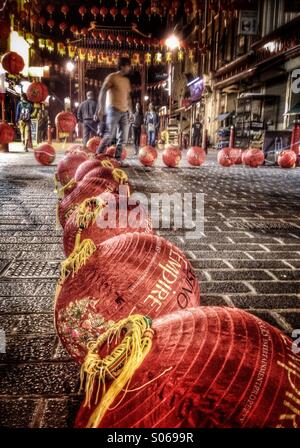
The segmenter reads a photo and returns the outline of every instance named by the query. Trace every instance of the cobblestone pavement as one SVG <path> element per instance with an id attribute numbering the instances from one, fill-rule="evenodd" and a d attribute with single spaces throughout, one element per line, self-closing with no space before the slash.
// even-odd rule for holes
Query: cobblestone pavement
<path id="1" fill-rule="evenodd" d="M 203 192 L 205 196 L 205 236 L 197 240 L 186 240 L 182 230 L 163 230 L 159 232 L 184 250 L 194 266 L 201 284 L 201 305 L 218 305 L 243 308 L 264 319 L 289 334 L 300 325 L 300 169 L 287 170 L 271 167 L 252 169 L 242 167 L 222 168 L 215 163 L 216 155 L 211 155 L 200 169 L 187 168 L 171 169 L 164 168 L 144 169 L 134 160 L 129 160 L 130 165 L 127 170 L 134 189 L 143 192 Z M 71 427 L 80 401 L 77 394 L 79 368 L 67 355 L 56 336 L 53 321 L 53 298 L 58 272 L 59 260 L 63 258 L 61 231 L 55 229 L 55 212 L 56 196 L 53 192 L 53 175 L 55 167 L 38 167 L 31 154 L 0 154 L 0 328 L 5 329 L 7 342 L 6 353 L 0 354 L 1 368 L 0 395 L 0 427 Z"/>

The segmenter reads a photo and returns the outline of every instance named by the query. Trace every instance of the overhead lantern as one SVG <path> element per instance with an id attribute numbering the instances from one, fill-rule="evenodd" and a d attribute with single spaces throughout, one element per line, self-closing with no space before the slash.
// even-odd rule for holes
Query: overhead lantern
<path id="1" fill-rule="evenodd" d="M 103 6 L 103 7 L 100 8 L 100 15 L 102 16 L 102 20 L 104 20 L 106 18 L 108 11 L 108 9 L 107 8 Z"/>
<path id="2" fill-rule="evenodd" d="M 55 26 L 55 23 L 53 19 L 49 19 L 47 22 L 47 24 L 51 31 L 52 31 L 54 26 Z"/>
<path id="3" fill-rule="evenodd" d="M 65 19 L 69 11 L 69 6 L 65 5 L 64 4 L 61 8 L 61 9 L 62 14 L 63 12 Z"/>
<path id="4" fill-rule="evenodd" d="M 115 20 L 116 16 L 118 13 L 118 9 L 116 7 L 112 7 L 110 10 L 110 13 L 114 20 Z"/>
<path id="5" fill-rule="evenodd" d="M 50 16 L 51 18 L 55 10 L 55 6 L 53 4 L 49 4 L 46 9 Z"/>
<path id="6" fill-rule="evenodd" d="M 97 16 L 98 14 L 99 16 L 100 11 L 98 7 L 94 6 L 91 8 L 91 12 L 95 20 L 96 20 Z"/>
<path id="7" fill-rule="evenodd" d="M 62 34 L 64 34 L 64 33 L 67 29 L 68 27 L 66 22 L 61 22 L 59 25 L 60 31 L 61 29 Z"/>
<path id="8" fill-rule="evenodd" d="M 87 8 L 84 6 L 80 6 L 78 11 L 79 11 L 80 14 L 83 21 L 85 15 L 87 12 Z"/>
<path id="9" fill-rule="evenodd" d="M 121 10 L 121 15 L 124 17 L 125 21 L 126 21 L 129 14 L 129 10 L 128 7 L 123 7 Z"/>
<path id="10" fill-rule="evenodd" d="M 77 25 L 73 25 L 70 27 L 70 31 L 73 32 L 71 33 L 75 35 L 78 34 L 78 29 Z"/>
<path id="11" fill-rule="evenodd" d="M 39 17 L 38 21 L 39 25 L 43 28 L 43 27 L 46 23 L 46 21 L 45 17 L 41 16 L 42 17 Z"/>
<path id="12" fill-rule="evenodd" d="M 141 9 L 142 8 L 138 7 L 134 9 L 134 14 L 137 18 L 139 21 L 141 14 Z"/>

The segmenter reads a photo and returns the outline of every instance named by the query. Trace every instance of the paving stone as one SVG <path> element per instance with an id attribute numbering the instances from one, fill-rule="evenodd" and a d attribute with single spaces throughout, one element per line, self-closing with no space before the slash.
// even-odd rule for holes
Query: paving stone
<path id="1" fill-rule="evenodd" d="M 21 397 L 17 398 L 6 398 L 0 397 L 0 428 L 27 428 L 30 426 L 35 408 L 37 404 L 37 400 L 26 398 Z"/>
<path id="2" fill-rule="evenodd" d="M 46 428 L 70 428 L 74 427 L 74 423 L 77 411 L 78 411 L 82 401 L 84 397 L 80 396 L 76 398 L 64 399 L 51 399 L 47 400 L 44 414 L 41 423 L 41 427 Z"/>
<path id="3" fill-rule="evenodd" d="M 35 336 L 33 337 L 25 335 L 21 336 L 15 336 L 11 337 L 6 335 L 6 353 L 0 353 L 0 363 L 4 364 L 14 362 L 23 362 L 21 361 L 31 362 L 51 359 L 54 349 L 55 336 L 48 336 L 41 335 L 38 337 Z"/>

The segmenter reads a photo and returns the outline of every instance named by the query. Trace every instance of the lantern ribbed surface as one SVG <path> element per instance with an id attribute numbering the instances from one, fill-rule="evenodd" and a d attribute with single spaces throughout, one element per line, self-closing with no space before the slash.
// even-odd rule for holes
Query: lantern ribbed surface
<path id="1" fill-rule="evenodd" d="M 198 307 L 173 313 L 153 320 L 151 327 L 154 332 L 151 349 L 133 376 L 128 387 L 117 396 L 111 406 L 112 410 L 107 411 L 101 421 L 97 423 L 101 393 L 96 403 L 92 401 L 90 409 L 82 405 L 78 413 L 75 426 L 80 427 L 95 426 L 106 428 L 242 428 L 293 427 L 299 422 L 300 358 L 291 351 L 292 341 L 278 330 L 249 313 L 238 309 L 211 307 Z M 111 383 L 107 379 L 106 388 Z"/>

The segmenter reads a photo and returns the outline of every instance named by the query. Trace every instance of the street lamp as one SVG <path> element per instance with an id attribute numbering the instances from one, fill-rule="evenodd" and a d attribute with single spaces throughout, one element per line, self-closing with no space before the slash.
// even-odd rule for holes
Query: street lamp
<path id="1" fill-rule="evenodd" d="M 169 62 L 168 70 L 169 96 L 169 112 L 171 118 L 172 104 L 172 93 L 173 73 L 173 61 Z M 165 40 L 165 44 L 169 50 L 170 49 L 172 51 L 180 47 L 180 41 L 178 37 L 174 34 L 172 34 Z"/>
<path id="2" fill-rule="evenodd" d="M 69 61 L 68 61 L 66 65 L 66 68 L 69 73 L 69 88 L 70 106 L 70 110 L 71 108 L 71 104 L 72 86 L 72 74 L 75 68 L 75 64 L 73 62 Z"/>

